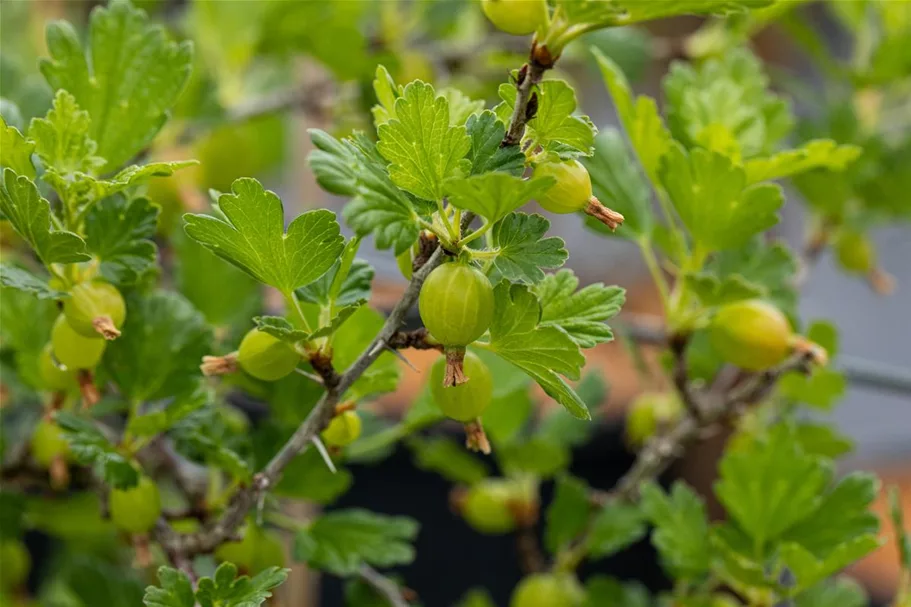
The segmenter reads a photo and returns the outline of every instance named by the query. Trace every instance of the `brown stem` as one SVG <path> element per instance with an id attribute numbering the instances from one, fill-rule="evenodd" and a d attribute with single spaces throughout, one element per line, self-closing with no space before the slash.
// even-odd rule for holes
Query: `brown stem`
<path id="1" fill-rule="evenodd" d="M 533 118 L 535 113 L 535 106 L 532 106 L 532 111 L 528 112 L 535 86 L 540 83 L 546 70 L 552 68 L 555 61 L 546 51 L 546 47 L 541 47 L 535 44 L 532 48 L 529 60 L 519 71 L 516 83 L 516 101 L 514 106 L 509 128 L 500 146 L 505 147 L 519 145 L 524 134 L 527 122 Z"/>
<path id="2" fill-rule="evenodd" d="M 425 327 L 411 331 L 397 331 L 390 339 L 387 344 L 388 347 L 394 349 L 433 349 L 442 351 L 443 345 L 433 341 Z"/>
<path id="3" fill-rule="evenodd" d="M 454 387 L 466 383 L 469 379 L 464 372 L 464 367 L 465 347 L 448 347 L 444 350 L 446 359 L 446 364 L 444 373 L 443 384 L 444 387 Z"/>

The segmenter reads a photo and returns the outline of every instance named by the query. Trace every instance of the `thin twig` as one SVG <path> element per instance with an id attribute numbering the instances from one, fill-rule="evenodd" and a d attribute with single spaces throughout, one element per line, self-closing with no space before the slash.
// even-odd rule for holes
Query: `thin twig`
<path id="1" fill-rule="evenodd" d="M 385 598 L 392 607 L 408 607 L 409 603 L 403 596 L 397 584 L 390 579 L 369 566 L 365 565 L 359 569 L 359 576 Z"/>

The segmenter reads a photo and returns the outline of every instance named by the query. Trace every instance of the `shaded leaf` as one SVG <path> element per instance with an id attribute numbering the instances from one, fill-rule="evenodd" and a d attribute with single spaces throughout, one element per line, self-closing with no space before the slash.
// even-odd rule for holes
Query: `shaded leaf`
<path id="1" fill-rule="evenodd" d="M 591 348 L 598 344 L 613 340 L 613 332 L 604 322 L 618 314 L 625 300 L 625 289 L 615 286 L 606 286 L 601 283 L 588 285 L 577 291 L 579 280 L 571 270 L 560 270 L 559 272 L 549 275 L 532 289 L 538 297 L 542 307 L 541 326 L 555 326 L 562 329 L 582 348 Z"/>

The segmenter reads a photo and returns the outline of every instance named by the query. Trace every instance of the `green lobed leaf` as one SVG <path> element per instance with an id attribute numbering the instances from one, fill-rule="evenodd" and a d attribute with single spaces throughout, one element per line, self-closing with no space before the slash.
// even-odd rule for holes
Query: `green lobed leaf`
<path id="1" fill-rule="evenodd" d="M 371 287 L 375 269 L 367 262 L 360 259 L 354 259 L 344 279 L 339 286 L 338 294 L 333 303 L 338 306 L 348 306 L 368 300 L 371 294 Z M 295 292 L 302 301 L 326 306 L 331 303 L 330 291 L 338 273 L 340 265 L 340 260 L 322 276 L 307 286 L 299 289 Z"/>
<path id="2" fill-rule="evenodd" d="M 377 150 L 390 162 L 389 177 L 399 187 L 420 198 L 431 201 L 441 201 L 444 196 L 443 184 L 446 179 L 467 173 L 470 169 L 469 161 L 465 159 L 471 147 L 470 139 L 464 126 L 450 126 L 450 111 L 447 99 L 436 94 L 432 86 L 419 80 L 407 85 L 395 103 L 395 118 L 379 126 Z"/>
<path id="3" fill-rule="evenodd" d="M 802 591 L 819 583 L 869 554 L 881 546 L 881 542 L 874 535 L 870 534 L 855 538 L 836 547 L 823 559 L 818 559 L 810 552 L 798 544 L 792 543 L 785 543 L 780 547 L 779 556 L 782 565 L 788 568 L 795 581 L 793 586 L 788 590 L 791 596 L 798 594 Z"/>
<path id="4" fill-rule="evenodd" d="M 586 217 L 586 225 L 599 232 L 607 234 L 614 234 L 633 239 L 650 239 L 653 227 L 653 217 L 651 193 L 649 185 L 645 180 L 622 135 L 616 128 L 611 127 L 598 134 L 594 142 L 594 152 L 591 158 L 584 159 L 583 163 L 590 174 L 594 195 L 606 206 L 624 215 L 623 230 L 614 233 L 594 218 Z"/>
<path id="5" fill-rule="evenodd" d="M 5 263 L 0 265 L 0 285 L 33 295 L 39 299 L 54 300 L 59 300 L 68 295 L 64 292 L 58 291 L 49 286 L 46 279 L 37 276 L 24 268 Z"/>
<path id="6" fill-rule="evenodd" d="M 553 326 L 541 326 L 541 307 L 535 295 L 523 285 L 511 285 L 504 281 L 495 288 L 495 304 L 494 317 L 490 329 L 491 340 L 488 348 L 504 359 L 521 369 L 535 380 L 547 394 L 556 400 L 577 418 L 590 419 L 591 415 L 583 402 L 561 376 L 578 380 L 584 359 L 577 344 L 563 330 Z"/>
<path id="7" fill-rule="evenodd" d="M 35 170 L 31 157 L 35 149 L 35 143 L 29 140 L 14 126 L 8 124 L 4 118 L 0 115 L 0 167 L 10 168 L 18 174 L 31 179 L 35 178 Z"/>
<path id="8" fill-rule="evenodd" d="M 179 570 L 163 566 L 158 569 L 157 575 L 159 580 L 160 587 L 150 586 L 146 588 L 142 603 L 147 607 L 194 607 L 196 602 L 192 584 L 186 574 Z"/>
<path id="9" fill-rule="evenodd" d="M 432 471 L 437 473 L 450 482 L 470 485 L 479 482 L 488 476 L 490 471 L 484 462 L 451 439 L 443 436 L 428 438 L 415 437 L 409 439 L 406 444 L 412 452 L 415 466 L 422 470 Z"/>
<path id="10" fill-rule="evenodd" d="M 833 459 L 840 457 L 852 451 L 854 447 L 853 441 L 830 425 L 806 422 L 802 422 L 795 425 L 795 431 L 796 437 L 802 449 L 807 453 Z"/>
<path id="11" fill-rule="evenodd" d="M 447 181 L 445 186 L 450 204 L 458 208 L 473 212 L 485 218 L 488 222 L 495 223 L 554 186 L 556 182 L 552 177 L 543 177 L 524 179 L 500 172 L 492 172 L 465 178 L 453 178 Z"/>
<path id="12" fill-rule="evenodd" d="M 161 128 L 189 79 L 192 59 L 192 48 L 189 42 L 177 43 L 170 41 L 163 27 L 151 25 L 144 11 L 133 8 L 126 0 L 115 0 L 107 7 L 98 7 L 92 11 L 86 47 L 82 47 L 76 30 L 66 22 L 54 22 L 47 27 L 47 44 L 52 59 L 41 60 L 40 70 L 54 90 L 64 89 L 74 96 L 76 101 L 91 117 L 91 137 L 97 144 L 97 155 L 105 159 L 104 172 L 120 167 L 146 147 Z"/>
<path id="13" fill-rule="evenodd" d="M 790 109 L 785 101 L 768 90 L 768 77 L 764 74 L 762 63 L 746 49 L 742 48 L 725 53 L 722 57 L 711 59 L 696 67 L 689 63 L 675 62 L 663 83 L 667 106 L 668 123 L 675 138 L 690 147 L 699 146 L 722 154 L 738 161 L 770 153 L 778 142 L 790 131 L 792 124 Z"/>
<path id="14" fill-rule="evenodd" d="M 596 59 L 622 125 L 647 175 L 653 184 L 658 184 L 658 171 L 661 159 L 670 149 L 672 138 L 659 113 L 655 100 L 645 95 L 634 98 L 626 77 L 618 66 L 596 48 L 591 48 Z"/>
<path id="15" fill-rule="evenodd" d="M 779 220 L 777 211 L 784 204 L 783 194 L 778 186 L 767 184 L 747 186 L 743 169 L 734 165 L 727 157 L 718 153 L 696 148 L 687 153 L 680 144 L 674 144 L 664 157 L 659 172 L 661 180 L 683 222 L 691 233 L 697 247 L 710 251 L 737 247 L 755 235 L 777 224 Z"/>
<path id="16" fill-rule="evenodd" d="M 311 139 L 317 149 L 310 154 L 308 161 L 321 187 L 328 192 L 354 198 L 344 207 L 343 216 L 359 237 L 374 233 L 377 247 L 381 249 L 392 248 L 397 256 L 405 251 L 417 240 L 419 233 L 418 214 L 413 201 L 392 182 L 388 173 L 386 162 L 378 153 L 375 144 L 361 135 L 340 141 L 321 131 L 310 130 Z"/>
<path id="17" fill-rule="evenodd" d="M 581 534 L 585 528 L 591 507 L 589 496 L 589 488 L 583 480 L 567 475 L 562 475 L 556 478 L 554 497 L 546 512 L 546 526 L 544 536 L 544 545 L 551 554 L 555 554 Z"/>
<path id="18" fill-rule="evenodd" d="M 862 151 L 860 147 L 852 145 L 839 145 L 831 139 L 811 140 L 797 149 L 783 151 L 764 158 L 754 158 L 747 161 L 744 166 L 747 176 L 747 182 L 751 184 L 762 181 L 779 179 L 815 169 L 822 168 L 832 171 L 842 171 L 859 157 Z"/>
<path id="19" fill-rule="evenodd" d="M 571 270 L 565 269 L 549 275 L 532 289 L 538 297 L 542 307 L 541 326 L 553 326 L 561 328 L 583 349 L 591 348 L 598 344 L 613 340 L 613 332 L 604 322 L 618 314 L 625 300 L 625 289 L 615 286 L 606 286 L 601 283 L 595 283 L 578 290 L 579 280 Z"/>
<path id="20" fill-rule="evenodd" d="M 564 445 L 569 448 L 583 446 L 591 437 L 597 426 L 575 417 L 570 414 L 564 409 L 554 408 L 539 421 L 536 431 L 538 435 L 552 442 Z M 577 393 L 590 410 L 595 410 L 596 419 L 600 408 L 607 400 L 608 388 L 601 373 L 596 371 L 586 373 L 575 389 Z"/>
<path id="21" fill-rule="evenodd" d="M 144 165 L 130 165 L 109 178 L 105 179 L 98 178 L 90 174 L 79 172 L 63 175 L 52 169 L 47 172 L 41 177 L 49 183 L 63 196 L 68 200 L 73 201 L 79 206 L 93 203 L 148 181 L 154 177 L 167 177 L 172 175 L 178 170 L 197 164 L 194 160 L 181 161 L 157 162 Z"/>
<path id="22" fill-rule="evenodd" d="M 766 563 L 761 561 L 757 561 L 754 546 L 733 523 L 727 522 L 713 528 L 710 538 L 712 547 L 717 558 L 713 564 L 713 574 L 739 592 L 745 592 L 751 589 L 762 589 L 767 590 L 776 587 L 776 581 L 768 579 Z"/>
<path id="23" fill-rule="evenodd" d="M 295 559 L 307 563 L 311 566 L 338 575 L 353 575 L 365 564 L 381 567 L 409 564 L 414 560 L 414 550 L 411 544 L 418 532 L 418 522 L 406 517 L 387 516 L 360 509 L 350 509 L 326 513 L 316 519 L 306 528 L 299 531 L 295 537 L 293 553 Z"/>
<path id="24" fill-rule="evenodd" d="M 237 577 L 237 567 L 231 563 L 223 563 L 216 570 L 213 576 L 201 578 L 197 583 L 196 599 L 201 607 L 258 607 L 272 596 L 272 591 L 286 580 L 290 570 L 277 567 L 270 567 L 262 571 L 252 578 L 245 576 Z"/>
<path id="25" fill-rule="evenodd" d="M 515 442 L 500 446 L 496 452 L 500 466 L 508 475 L 516 475 L 527 474 L 542 478 L 549 478 L 566 469 L 570 461 L 570 453 L 567 447 L 561 444 L 540 436 L 536 436 L 525 441 Z"/>
<path id="26" fill-rule="evenodd" d="M 41 197 L 35 184 L 25 176 L 18 175 L 9 167 L 3 170 L 3 184 L 0 188 L 0 212 L 10 223 L 15 231 L 30 244 L 40 259 L 47 265 L 53 263 L 74 263 L 90 260 L 85 251 L 85 243 L 77 234 L 64 230 L 52 229 L 50 205 L 47 200 Z"/>
<path id="27" fill-rule="evenodd" d="M 44 118 L 33 119 L 29 128 L 29 138 L 35 141 L 35 151 L 47 170 L 52 170 L 61 175 L 68 175 L 78 172 L 91 173 L 104 166 L 105 159 L 95 155 L 97 144 L 90 136 L 90 118 L 87 111 L 80 109 L 74 96 L 64 90 L 59 90 L 54 98 L 53 107 Z"/>
<path id="28" fill-rule="evenodd" d="M 125 398 L 136 402 L 159 399 L 193 392 L 201 378 L 199 367 L 202 356 L 211 353 L 212 333 L 201 313 L 179 294 L 165 291 L 155 291 L 147 294 L 133 293 L 127 300 L 127 314 L 121 337 L 108 344 L 102 364 Z"/>
<path id="29" fill-rule="evenodd" d="M 596 558 L 603 558 L 621 551 L 627 547 L 643 538 L 647 532 L 647 526 L 642 512 L 637 505 L 620 502 L 612 501 L 601 508 L 592 521 L 590 532 L 587 537 L 587 544 L 590 554 Z"/>
<path id="30" fill-rule="evenodd" d="M 87 214 L 85 220 L 86 243 L 89 251 L 101 261 L 100 272 L 105 279 L 114 284 L 123 286 L 138 283 L 145 274 L 154 268 L 157 260 L 157 247 L 153 240 L 156 230 L 160 207 L 143 198 L 128 199 L 122 196 L 114 196 L 95 204 Z"/>
<path id="31" fill-rule="evenodd" d="M 505 444 L 516 438 L 526 425 L 533 410 L 534 404 L 528 386 L 530 379 L 518 369 L 496 357 L 490 356 L 499 363 L 499 367 L 506 368 L 506 373 L 515 373 L 527 382 L 519 389 L 507 394 L 498 395 L 496 389 L 492 401 L 481 416 L 483 428 L 494 445 Z M 500 384 L 502 376 L 497 368 L 491 368 L 492 374 Z"/>
<path id="32" fill-rule="evenodd" d="M 546 150 L 555 152 L 566 158 L 591 155 L 597 129 L 588 117 L 574 115 L 577 105 L 575 92 L 569 84 L 561 80 L 547 79 L 538 84 L 535 94 L 537 98 L 537 110 L 534 117 L 528 121 L 523 140 L 532 141 Z M 515 85 L 503 83 L 499 88 L 499 94 L 504 103 L 496 111 L 501 115 L 511 115 L 515 104 L 517 91 Z"/>
<path id="33" fill-rule="evenodd" d="M 105 436 L 92 421 L 69 412 L 58 412 L 54 418 L 63 431 L 72 452 L 81 463 L 94 466 L 107 484 L 117 489 L 127 489 L 135 486 L 139 478 L 138 473 L 128 458 L 121 453 Z"/>
<path id="34" fill-rule="evenodd" d="M 213 402 L 214 395 L 200 384 L 191 391 L 185 394 L 181 394 L 165 402 L 164 406 L 132 416 L 128 420 L 128 431 L 135 437 L 151 437 L 164 433 L 190 415 Z"/>
<path id="35" fill-rule="evenodd" d="M 512 282 L 536 283 L 545 278 L 544 269 L 556 269 L 564 264 L 568 256 L 564 241 L 558 237 L 544 237 L 551 223 L 542 216 L 537 214 L 510 213 L 494 226 L 491 233 L 494 245 L 498 250 L 497 255 L 494 259 L 494 267 L 502 277 Z"/>
<path id="36" fill-rule="evenodd" d="M 286 294 L 317 279 L 335 263 L 344 248 L 344 242 L 333 213 L 327 210 L 310 211 L 300 215 L 284 230 L 283 207 L 278 195 L 266 190 L 256 179 L 240 178 L 232 184 L 232 193 L 219 197 L 219 209 L 226 215 L 227 221 L 208 215 L 185 214 L 187 234 L 211 250 L 215 254 L 261 281 Z"/>
<path id="37" fill-rule="evenodd" d="M 720 479 L 715 485 L 715 492 L 730 516 L 752 539 L 757 549 L 778 538 L 813 515 L 823 502 L 823 493 L 832 476 L 832 467 L 828 461 L 803 453 L 787 425 L 779 425 L 772 428 L 766 436 L 757 437 L 741 449 L 728 450 L 719 465 Z"/>
<path id="38" fill-rule="evenodd" d="M 593 575 L 586 580 L 586 600 L 581 607 L 652 607 L 653 603 L 648 591 L 644 586 L 637 582 L 627 583 L 622 583 L 615 579 L 601 575 Z"/>
<path id="39" fill-rule="evenodd" d="M 473 100 L 459 89 L 452 87 L 446 87 L 440 90 L 440 95 L 447 99 L 450 110 L 450 125 L 453 126 L 465 125 L 470 117 L 480 113 L 484 110 L 485 104 L 484 100 Z"/>
<path id="40" fill-rule="evenodd" d="M 712 555 L 710 543 L 709 525 L 705 505 L 701 498 L 683 482 L 677 481 L 667 495 L 657 484 L 650 483 L 643 486 L 641 490 L 641 507 L 647 519 L 654 527 L 652 542 L 658 551 L 664 567 L 677 579 L 698 579 L 708 573 Z"/>
<path id="41" fill-rule="evenodd" d="M 843 398 L 847 391 L 847 380 L 843 373 L 828 367 L 814 368 L 809 377 L 795 372 L 786 374 L 780 378 L 777 388 L 781 395 L 790 400 L 823 410 L 831 410 L 835 404 Z"/>
<path id="42" fill-rule="evenodd" d="M 236 481 L 242 483 L 249 482 L 251 475 L 250 468 L 247 462 L 235 449 L 237 441 L 232 441 L 232 437 L 225 429 L 224 415 L 213 403 L 208 406 L 198 408 L 175 423 L 170 430 L 170 434 L 175 440 L 175 446 L 179 452 L 191 455 L 193 459 L 200 459 L 208 466 L 223 469 Z"/>
<path id="43" fill-rule="evenodd" d="M 497 171 L 517 176 L 521 176 L 525 169 L 526 158 L 519 146 L 500 146 L 507 132 L 506 124 L 499 119 L 495 113 L 489 110 L 468 117 L 466 126 L 471 142 L 468 158 L 471 163 L 471 175 L 475 175 Z"/>
<path id="44" fill-rule="evenodd" d="M 843 576 L 830 581 L 826 581 L 816 585 L 800 594 L 794 601 L 795 607 L 866 607 L 869 603 L 865 590 L 858 582 L 847 576 Z"/>
<path id="45" fill-rule="evenodd" d="M 796 317 L 797 295 L 793 279 L 799 268 L 793 252 L 783 241 L 770 242 L 758 236 L 736 248 L 724 250 L 713 256 L 699 273 L 686 275 L 686 279 L 704 305 L 711 306 L 743 299 L 758 297 L 772 301 L 791 318 Z"/>
<path id="46" fill-rule="evenodd" d="M 839 546 L 850 542 L 859 537 L 876 533 L 879 529 L 879 518 L 870 509 L 880 490 L 880 482 L 873 474 L 854 472 L 841 479 L 838 484 L 822 496 L 822 501 L 811 517 L 788 530 L 783 539 L 797 543 L 819 558 L 825 558 Z"/>

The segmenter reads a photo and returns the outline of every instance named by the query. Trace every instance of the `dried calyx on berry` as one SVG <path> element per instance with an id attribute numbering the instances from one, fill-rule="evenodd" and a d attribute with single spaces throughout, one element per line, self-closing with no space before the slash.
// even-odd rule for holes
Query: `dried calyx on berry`
<path id="1" fill-rule="evenodd" d="M 624 221 L 623 215 L 603 205 L 593 194 L 590 175 L 583 165 L 576 160 L 563 162 L 547 162 L 538 164 L 533 175 L 554 177 L 556 184 L 538 197 L 538 203 L 547 211 L 558 214 L 565 214 L 583 211 L 607 226 L 612 230 L 616 230 Z"/>
<path id="2" fill-rule="evenodd" d="M 64 302 L 63 311 L 67 321 L 74 331 L 80 335 L 90 338 L 102 337 L 107 340 L 113 340 L 120 336 L 120 331 L 126 316 L 125 302 L 119 291 L 111 284 L 99 281 L 80 283 L 72 288 Z"/>

